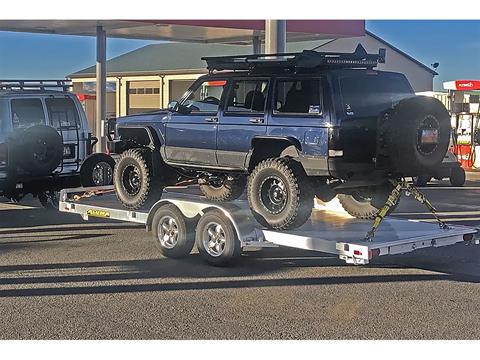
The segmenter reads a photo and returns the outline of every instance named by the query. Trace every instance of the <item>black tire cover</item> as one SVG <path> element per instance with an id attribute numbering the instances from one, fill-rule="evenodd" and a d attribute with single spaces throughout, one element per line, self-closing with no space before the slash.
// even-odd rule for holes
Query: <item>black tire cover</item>
<path id="1" fill-rule="evenodd" d="M 418 96 L 402 100 L 388 115 L 386 122 L 382 127 L 386 130 L 386 143 L 392 167 L 393 172 L 402 176 L 412 176 L 426 173 L 427 169 L 434 168 L 441 164 L 448 148 L 451 132 L 451 126 L 448 112 L 442 103 L 433 97 Z M 431 134 L 437 132 L 436 140 L 429 144 L 421 134 Z"/>
<path id="2" fill-rule="evenodd" d="M 44 125 L 37 125 L 24 129 L 19 129 L 15 131 L 10 139 L 10 147 L 14 166 L 21 169 L 28 174 L 37 176 L 42 175 L 49 175 L 58 167 L 62 160 L 63 156 L 63 143 L 60 135 L 55 128 Z"/>

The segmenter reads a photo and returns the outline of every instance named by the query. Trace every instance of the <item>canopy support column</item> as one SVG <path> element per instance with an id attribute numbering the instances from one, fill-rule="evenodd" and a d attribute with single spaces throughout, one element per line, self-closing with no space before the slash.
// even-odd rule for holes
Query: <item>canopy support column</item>
<path id="1" fill-rule="evenodd" d="M 278 53 L 282 53 L 286 52 L 286 20 L 265 20 L 265 53 L 271 54 Z"/>
<path id="2" fill-rule="evenodd" d="M 97 26 L 96 33 L 96 107 L 95 130 L 95 135 L 99 140 L 96 146 L 96 152 L 104 152 L 106 147 L 102 124 L 105 119 L 106 121 L 106 33 L 103 26 Z"/>

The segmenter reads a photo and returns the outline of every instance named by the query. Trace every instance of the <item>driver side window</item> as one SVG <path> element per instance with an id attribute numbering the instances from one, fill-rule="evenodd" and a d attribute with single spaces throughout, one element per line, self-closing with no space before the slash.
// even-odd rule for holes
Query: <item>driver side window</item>
<path id="1" fill-rule="evenodd" d="M 227 81 L 220 79 L 211 80 L 212 79 L 201 82 L 181 104 L 192 109 L 192 112 L 199 112 L 216 113 L 218 110 L 223 92 L 226 87 Z"/>

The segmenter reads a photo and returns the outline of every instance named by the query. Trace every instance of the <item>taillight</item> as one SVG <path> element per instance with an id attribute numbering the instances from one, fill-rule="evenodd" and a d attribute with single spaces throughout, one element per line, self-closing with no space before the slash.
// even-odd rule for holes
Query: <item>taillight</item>
<path id="1" fill-rule="evenodd" d="M 0 143 L 0 166 L 4 166 L 8 165 L 8 151 L 7 144 L 3 143 Z"/>
<path id="2" fill-rule="evenodd" d="M 330 157 L 334 157 L 343 156 L 343 143 L 340 134 L 340 128 L 330 128 L 329 131 L 329 143 L 328 141 L 329 155 Z"/>

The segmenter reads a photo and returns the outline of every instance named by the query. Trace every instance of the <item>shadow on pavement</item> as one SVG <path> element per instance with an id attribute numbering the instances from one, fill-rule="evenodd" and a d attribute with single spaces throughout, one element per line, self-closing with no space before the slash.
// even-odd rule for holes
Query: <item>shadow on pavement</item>
<path id="1" fill-rule="evenodd" d="M 297 258 L 271 257 L 264 259 L 245 256 L 235 266 L 228 268 L 219 268 L 208 266 L 197 256 L 193 255 L 186 259 L 178 260 L 170 259 L 113 261 L 0 266 L 0 285 L 58 284 L 54 287 L 48 287 L 9 289 L 0 290 L 0 297 L 17 297 L 120 293 L 220 289 L 257 288 L 272 287 L 329 285 L 437 281 L 454 281 L 480 283 L 480 277 L 467 274 L 455 273 L 363 275 L 295 278 L 261 279 L 242 279 L 242 277 L 274 273 L 289 268 L 314 267 L 338 267 L 343 265 L 336 257 L 305 257 Z M 9 276 L 9 273 L 19 271 L 26 272 L 30 271 L 47 272 L 56 270 L 61 273 L 70 272 L 74 275 L 60 275 L 17 277 Z M 125 280 L 147 280 L 158 279 L 163 281 L 158 283 L 103 285 L 102 282 Z M 389 267 L 401 268 L 405 266 L 386 263 L 373 265 L 372 267 Z M 87 286 L 71 286 L 76 282 L 95 282 Z M 68 286 L 57 286 L 62 283 L 68 283 Z M 75 268 L 81 274 L 75 275 Z M 169 282 L 164 282 L 165 279 L 173 279 Z"/>

